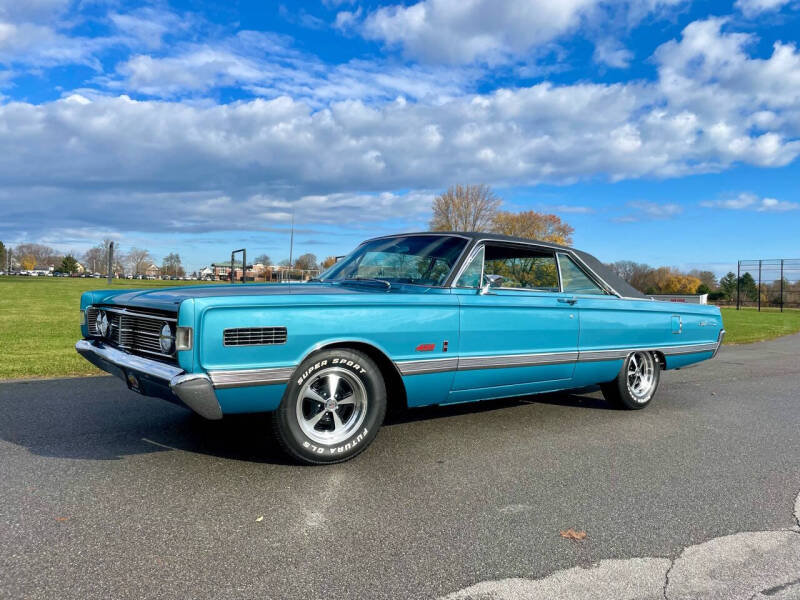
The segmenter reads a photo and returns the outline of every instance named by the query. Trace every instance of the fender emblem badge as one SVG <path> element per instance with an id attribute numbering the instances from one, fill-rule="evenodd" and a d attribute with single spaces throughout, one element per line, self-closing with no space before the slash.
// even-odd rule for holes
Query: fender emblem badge
<path id="1" fill-rule="evenodd" d="M 434 351 L 435 349 L 435 344 L 421 344 L 417 346 L 415 350 L 418 352 L 427 352 Z"/>

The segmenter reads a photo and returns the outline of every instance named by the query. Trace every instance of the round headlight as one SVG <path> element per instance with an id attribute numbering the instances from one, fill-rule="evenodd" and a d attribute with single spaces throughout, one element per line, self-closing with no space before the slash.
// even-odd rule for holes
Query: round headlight
<path id="1" fill-rule="evenodd" d="M 107 315 L 105 311 L 99 311 L 96 317 L 95 322 L 95 327 L 97 332 L 103 337 L 107 336 L 109 329 L 109 323 Z"/>
<path id="2" fill-rule="evenodd" d="M 161 349 L 165 354 L 171 354 L 173 349 L 174 343 L 174 337 L 172 333 L 172 330 L 169 324 L 165 323 L 162 328 L 159 337 L 159 341 Z"/>

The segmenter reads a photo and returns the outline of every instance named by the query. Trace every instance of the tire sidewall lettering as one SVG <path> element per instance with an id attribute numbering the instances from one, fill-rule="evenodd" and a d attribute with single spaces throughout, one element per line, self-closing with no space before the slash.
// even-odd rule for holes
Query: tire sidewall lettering
<path id="1" fill-rule="evenodd" d="M 303 442 L 303 447 L 313 453 L 321 455 L 326 454 L 330 455 L 337 454 L 341 454 L 355 449 L 359 444 L 365 440 L 369 432 L 368 428 L 364 427 L 360 432 L 344 444 L 337 446 L 330 446 L 318 445 L 308 441 L 307 440 Z"/>
<path id="2" fill-rule="evenodd" d="M 368 374 L 368 371 L 360 364 L 352 359 L 342 358 L 334 358 L 332 359 L 325 359 L 316 362 L 303 371 L 296 380 L 297 385 L 301 386 L 308 378 L 321 368 L 329 365 L 330 364 L 348 368 L 356 374 L 360 376 Z"/>

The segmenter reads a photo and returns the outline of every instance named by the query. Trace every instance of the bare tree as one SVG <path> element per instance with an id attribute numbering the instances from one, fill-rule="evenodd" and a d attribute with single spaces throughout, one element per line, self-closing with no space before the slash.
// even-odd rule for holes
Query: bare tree
<path id="1" fill-rule="evenodd" d="M 701 270 L 694 269 L 689 271 L 688 275 L 696 278 L 700 280 L 708 289 L 713 290 L 717 289 L 719 287 L 719 283 L 716 276 L 713 272 Z"/>
<path id="2" fill-rule="evenodd" d="M 271 264 L 271 259 L 268 255 L 264 254 L 261 254 L 256 257 L 254 261 L 254 264 L 261 264 L 265 266 L 265 267 L 269 267 Z"/>
<path id="3" fill-rule="evenodd" d="M 19 244 L 14 250 L 14 254 L 19 257 L 28 257 L 27 264 L 33 261 L 35 265 L 44 266 L 56 266 L 63 260 L 63 256 L 51 247 L 39 244 Z"/>
<path id="4" fill-rule="evenodd" d="M 133 247 L 130 250 L 127 255 L 127 264 L 132 273 L 136 275 L 143 274 L 152 262 L 153 260 L 148 250 Z"/>
<path id="5" fill-rule="evenodd" d="M 98 247 L 93 247 L 86 251 L 83 257 L 83 261 L 86 268 L 89 272 L 98 272 L 104 268 L 104 255 L 102 248 Z"/>
<path id="6" fill-rule="evenodd" d="M 313 270 L 317 269 L 317 258 L 314 254 L 310 253 L 306 253 L 298 257 L 295 261 L 294 268 L 298 270 Z"/>
<path id="7" fill-rule="evenodd" d="M 433 202 L 433 215 L 429 228 L 434 231 L 490 231 L 498 210 L 502 203 L 501 199 L 497 197 L 489 186 L 482 184 L 477 185 L 454 185 L 449 187 L 447 191 L 436 197 Z"/>
<path id="8" fill-rule="evenodd" d="M 182 266 L 181 259 L 178 253 L 170 253 L 163 259 L 162 266 L 162 274 L 174 277 L 181 277 L 185 275 L 185 271 Z"/>

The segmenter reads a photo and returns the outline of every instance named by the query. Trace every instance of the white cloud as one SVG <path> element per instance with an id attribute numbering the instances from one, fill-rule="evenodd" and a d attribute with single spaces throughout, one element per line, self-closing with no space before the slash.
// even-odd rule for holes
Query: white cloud
<path id="1" fill-rule="evenodd" d="M 629 211 L 628 213 L 614 219 L 616 222 L 636 222 L 648 220 L 662 220 L 672 218 L 682 213 L 683 209 L 680 205 L 672 203 L 660 203 L 645 201 L 633 201 L 626 205 Z"/>
<path id="2" fill-rule="evenodd" d="M 546 212 L 574 214 L 593 214 L 595 211 L 592 207 L 576 205 L 559 204 L 557 205 L 550 205 L 542 206 L 541 209 Z"/>
<path id="3" fill-rule="evenodd" d="M 734 197 L 711 201 L 707 201 L 701 202 L 701 206 L 709 208 L 721 208 L 731 210 L 751 210 L 761 212 L 783 212 L 796 210 L 800 210 L 800 202 L 782 201 L 774 198 L 764 197 L 760 197 L 754 193 L 743 192 Z"/>
<path id="4" fill-rule="evenodd" d="M 55 215 L 75 226 L 118 225 L 128 228 L 204 231 L 249 225 L 248 215 L 257 214 L 262 221 L 285 219 L 292 201 L 319 222 L 361 212 L 369 219 L 419 215 L 429 204 L 417 190 L 436 190 L 461 180 L 501 185 L 563 184 L 600 177 L 616 180 L 640 177 L 668 177 L 722 170 L 738 163 L 766 166 L 785 165 L 800 155 L 800 53 L 791 45 L 777 44 L 769 58 L 751 58 L 746 49 L 750 37 L 722 31 L 724 22 L 714 19 L 690 24 L 680 39 L 662 46 L 655 55 L 658 80 L 610 84 L 536 85 L 481 94 L 461 93 L 457 82 L 450 98 L 425 95 L 437 85 L 434 69 L 413 68 L 382 71 L 373 64 L 352 62 L 326 71 L 324 66 L 305 68 L 308 58 L 267 37 L 252 38 L 265 48 L 274 43 L 285 58 L 276 75 L 264 76 L 264 64 L 235 52 L 219 53 L 219 49 L 187 45 L 184 63 L 151 62 L 148 69 L 129 73 L 129 84 L 161 90 L 202 85 L 206 68 L 218 82 L 248 80 L 276 97 L 216 106 L 210 102 L 134 101 L 129 98 L 75 93 L 62 100 L 36 105 L 18 102 L 0 103 L 0 200 L 4 209 L 0 231 L 23 231 L 36 215 Z M 641 204 L 630 213 L 650 218 L 675 216 L 678 206 Z M 766 203 L 762 210 L 788 210 L 785 203 Z M 404 95 L 417 101 L 393 97 L 394 91 L 420 86 Z M 351 99 L 371 92 L 370 103 Z M 205 52 L 209 60 L 192 62 Z M 339 207 L 330 214 L 322 206 Z"/>
<path id="5" fill-rule="evenodd" d="M 241 31 L 237 35 L 209 44 L 180 44 L 170 56 L 159 57 L 143 54 L 134 56 L 119 65 L 115 76 L 98 78 L 96 82 L 110 88 L 165 98 L 204 93 L 219 87 L 238 86 L 256 95 L 270 98 L 283 95 L 306 99 L 316 106 L 344 99 L 392 100 L 399 96 L 439 102 L 462 93 L 472 79 L 470 70 L 388 64 L 354 59 L 346 63 L 330 66 L 316 58 L 293 49 L 289 41 L 280 36 L 251 31 Z"/>
<path id="6" fill-rule="evenodd" d="M 84 64 L 99 70 L 100 64 L 94 55 L 97 50 L 107 44 L 100 38 L 84 38 L 65 35 L 49 25 L 26 22 L 16 23 L 0 21 L 0 64 L 10 65 L 15 64 L 23 64 L 39 67 L 48 67 L 69 64 Z"/>
<path id="7" fill-rule="evenodd" d="M 521 0 L 423 0 L 411 5 L 394 5 L 380 8 L 368 14 L 361 29 L 365 37 L 382 41 L 388 45 L 401 47 L 408 57 L 432 62 L 469 63 L 476 61 L 499 63 L 530 52 L 580 28 L 597 29 L 608 32 L 608 28 L 616 25 L 631 26 L 648 15 L 683 3 L 679 0 L 650 0 L 645 2 L 601 0 L 561 0 L 557 2 Z M 619 64 L 626 56 L 619 48 L 611 58 Z"/>
<path id="8" fill-rule="evenodd" d="M 612 39 L 606 39 L 600 41 L 596 44 L 593 59 L 596 63 L 604 64 L 614 68 L 627 68 L 633 57 L 633 53 L 622 45 L 618 40 Z"/>
<path id="9" fill-rule="evenodd" d="M 107 16 L 121 35 L 130 38 L 128 45 L 151 50 L 161 48 L 165 36 L 184 32 L 195 24 L 196 19 L 188 15 L 179 15 L 175 13 L 150 7 L 144 7 L 127 13 L 113 12 Z"/>
<path id="10" fill-rule="evenodd" d="M 337 13 L 334 23 L 334 28 L 345 31 L 349 30 L 357 24 L 362 12 L 361 6 L 356 11 L 341 11 Z"/>
<path id="11" fill-rule="evenodd" d="M 745 17 L 750 18 L 758 16 L 766 12 L 770 12 L 777 11 L 789 4 L 793 0 L 737 0 L 734 6 L 741 11 Z"/>

